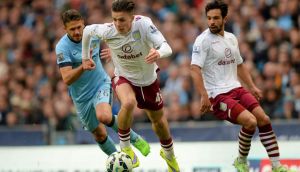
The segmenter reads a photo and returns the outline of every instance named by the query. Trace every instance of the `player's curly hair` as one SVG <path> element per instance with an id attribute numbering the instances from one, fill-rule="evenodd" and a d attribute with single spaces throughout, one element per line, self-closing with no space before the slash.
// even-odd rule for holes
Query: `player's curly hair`
<path id="1" fill-rule="evenodd" d="M 112 4 L 112 11 L 115 12 L 127 12 L 132 13 L 134 11 L 135 7 L 135 3 L 131 0 L 115 0 Z"/>
<path id="2" fill-rule="evenodd" d="M 228 10 L 228 5 L 222 0 L 213 0 L 213 1 L 208 3 L 205 8 L 206 16 L 207 14 L 207 12 L 214 9 L 219 9 L 221 10 L 221 14 L 223 18 L 227 16 Z"/>
<path id="3" fill-rule="evenodd" d="M 74 9 L 69 9 L 71 10 L 68 10 L 64 12 L 61 14 L 61 18 L 65 26 L 68 22 L 72 21 L 77 20 L 82 20 L 83 18 L 79 11 L 78 11 Z"/>

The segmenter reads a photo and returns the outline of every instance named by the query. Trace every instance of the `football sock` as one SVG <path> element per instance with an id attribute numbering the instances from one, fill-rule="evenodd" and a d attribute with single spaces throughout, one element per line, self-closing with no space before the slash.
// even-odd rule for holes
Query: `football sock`
<path id="1" fill-rule="evenodd" d="M 239 159 L 243 161 L 246 161 L 247 156 L 248 156 L 251 145 L 251 140 L 253 136 L 253 135 L 255 132 L 255 130 L 251 131 L 246 129 L 247 128 L 242 127 L 242 129 L 240 130 L 238 138 L 239 138 Z"/>
<path id="2" fill-rule="evenodd" d="M 259 127 L 259 135 L 261 142 L 265 148 L 267 152 L 271 162 L 273 168 L 277 167 L 281 165 L 279 159 L 280 154 L 279 152 L 279 148 L 277 142 L 277 140 L 272 128 L 271 124 L 267 124 L 267 125 Z"/>
<path id="3" fill-rule="evenodd" d="M 172 138 L 170 138 L 166 140 L 160 140 L 161 147 L 163 148 L 165 155 L 168 159 L 172 159 L 172 155 L 173 157 L 174 155 L 173 143 Z"/>
<path id="4" fill-rule="evenodd" d="M 121 149 L 125 147 L 129 147 L 130 145 L 130 128 L 129 128 L 125 130 L 123 130 L 119 128 L 118 131 L 118 133 L 120 141 L 120 145 Z"/>
<path id="5" fill-rule="evenodd" d="M 103 141 L 99 141 L 97 142 L 99 146 L 104 153 L 108 155 L 112 154 L 112 153 L 117 151 L 117 150 L 113 141 L 108 135 Z"/>
<path id="6" fill-rule="evenodd" d="M 111 123 L 106 126 L 113 128 L 112 129 L 116 132 L 118 132 L 118 126 L 117 117 L 118 116 L 114 115 L 113 114 Z M 131 142 L 135 142 L 139 135 L 135 132 L 132 130 L 130 132 L 130 140 Z"/>

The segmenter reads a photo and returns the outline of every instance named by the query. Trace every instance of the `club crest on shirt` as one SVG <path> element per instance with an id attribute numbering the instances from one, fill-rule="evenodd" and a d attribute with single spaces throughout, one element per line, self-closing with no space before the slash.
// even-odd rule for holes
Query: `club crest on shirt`
<path id="1" fill-rule="evenodd" d="M 64 58 L 63 53 L 59 53 L 57 56 L 59 62 L 60 60 L 60 62 L 64 60 Z"/>
<path id="2" fill-rule="evenodd" d="M 227 48 L 225 48 L 225 57 L 227 58 L 231 58 L 232 56 L 231 49 Z"/>
<path id="3" fill-rule="evenodd" d="M 223 102 L 220 102 L 220 104 L 219 109 L 223 111 L 226 111 L 227 109 L 227 104 Z"/>
<path id="4" fill-rule="evenodd" d="M 97 45 L 99 41 L 98 40 L 95 40 L 91 41 L 91 48 L 93 49 L 97 48 Z"/>
<path id="5" fill-rule="evenodd" d="M 141 35 L 139 30 L 135 31 L 132 33 L 133 40 L 134 39 L 136 41 L 141 39 Z"/>

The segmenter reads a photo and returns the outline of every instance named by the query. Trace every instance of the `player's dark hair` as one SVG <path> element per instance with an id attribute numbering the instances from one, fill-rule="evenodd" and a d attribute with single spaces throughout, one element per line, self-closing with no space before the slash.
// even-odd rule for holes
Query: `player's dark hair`
<path id="1" fill-rule="evenodd" d="M 206 16 L 208 12 L 209 11 L 215 9 L 219 9 L 221 10 L 221 14 L 223 18 L 227 16 L 228 10 L 228 5 L 224 2 L 221 0 L 213 0 L 213 1 L 207 4 L 205 8 Z"/>
<path id="2" fill-rule="evenodd" d="M 68 10 L 62 13 L 61 18 L 65 26 L 68 22 L 72 21 L 81 20 L 83 19 L 83 18 L 79 11 L 78 11 L 74 9 L 69 9 L 71 10 Z"/>
<path id="3" fill-rule="evenodd" d="M 133 12 L 135 8 L 135 3 L 131 0 L 115 0 L 112 4 L 112 11 L 115 12 L 124 12 L 133 13 Z"/>

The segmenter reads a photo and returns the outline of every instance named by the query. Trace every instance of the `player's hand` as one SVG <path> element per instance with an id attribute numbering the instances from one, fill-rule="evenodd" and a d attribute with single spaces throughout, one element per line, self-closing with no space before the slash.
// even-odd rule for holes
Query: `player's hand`
<path id="1" fill-rule="evenodd" d="M 93 49 L 90 49 L 90 58 L 86 59 L 82 59 L 82 65 L 84 70 L 94 70 L 96 66 L 95 63 L 91 57 L 92 57 L 92 55 Z"/>
<path id="2" fill-rule="evenodd" d="M 109 48 L 104 48 L 106 49 L 102 49 L 100 55 L 101 59 L 105 59 L 105 62 L 110 62 L 112 57 L 111 54 L 111 52 Z"/>
<path id="3" fill-rule="evenodd" d="M 203 114 L 207 112 L 212 111 L 212 105 L 207 95 L 203 95 L 205 96 L 201 96 L 200 105 L 200 110 L 201 114 Z"/>
<path id="4" fill-rule="evenodd" d="M 152 48 L 151 47 L 149 54 L 145 57 L 145 61 L 147 64 L 151 64 L 155 62 L 160 56 L 160 55 L 156 49 Z"/>
<path id="5" fill-rule="evenodd" d="M 85 70 L 94 70 L 96 66 L 95 63 L 92 58 L 88 58 L 90 59 L 82 59 L 82 63 L 84 71 Z"/>
<path id="6" fill-rule="evenodd" d="M 258 101 L 262 99 L 263 95 L 262 91 L 258 88 L 255 86 L 251 88 L 250 87 L 250 91 L 255 97 Z"/>

